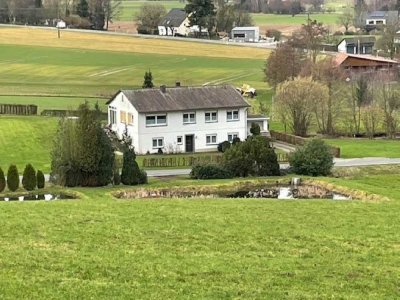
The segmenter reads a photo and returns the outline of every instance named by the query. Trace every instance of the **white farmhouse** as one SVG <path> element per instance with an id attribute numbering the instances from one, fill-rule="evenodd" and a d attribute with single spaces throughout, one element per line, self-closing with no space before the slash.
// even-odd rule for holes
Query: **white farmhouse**
<path id="1" fill-rule="evenodd" d="M 161 22 L 158 27 L 158 31 L 160 36 L 187 36 L 190 34 L 198 33 L 200 28 L 196 25 L 190 27 L 190 22 L 187 14 L 184 9 L 178 8 L 172 8 L 168 13 Z M 202 34 L 207 34 L 208 32 L 206 28 L 202 28 Z"/>
<path id="2" fill-rule="evenodd" d="M 165 152 L 195 152 L 216 151 L 218 144 L 227 140 L 231 141 L 236 137 L 244 140 L 249 134 L 249 129 L 252 122 L 259 123 L 263 134 L 268 134 L 268 118 L 261 116 L 250 117 L 247 111 L 250 106 L 234 87 L 227 85 L 225 86 L 177 87 L 169 88 L 163 86 L 157 89 L 121 90 L 111 99 L 107 102 L 108 106 L 108 120 L 110 129 L 120 137 L 127 132 L 132 139 L 136 152 L 142 154 L 149 152 L 157 154 L 159 147 Z"/>

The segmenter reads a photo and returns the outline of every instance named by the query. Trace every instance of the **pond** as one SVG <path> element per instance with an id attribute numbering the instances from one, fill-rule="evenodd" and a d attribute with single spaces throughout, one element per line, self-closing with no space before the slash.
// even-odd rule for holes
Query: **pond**
<path id="1" fill-rule="evenodd" d="M 0 197 L 0 201 L 7 201 L 5 202 L 12 201 L 44 201 L 64 200 L 77 199 L 74 196 L 61 193 L 52 194 L 50 193 L 42 193 L 40 194 L 30 194 L 7 196 Z"/>
<path id="2" fill-rule="evenodd" d="M 160 188 L 154 189 L 150 188 L 146 188 L 117 192 L 114 196 L 120 199 L 137 199 L 160 198 L 254 198 L 277 199 L 320 199 L 343 200 L 352 200 L 351 196 L 333 189 L 329 189 L 316 183 L 308 182 L 302 184 L 298 178 L 294 178 L 289 182 L 277 182 L 273 183 L 269 182 L 252 184 L 246 183 L 239 183 L 234 185 L 214 186 L 192 186 L 180 187 Z"/>

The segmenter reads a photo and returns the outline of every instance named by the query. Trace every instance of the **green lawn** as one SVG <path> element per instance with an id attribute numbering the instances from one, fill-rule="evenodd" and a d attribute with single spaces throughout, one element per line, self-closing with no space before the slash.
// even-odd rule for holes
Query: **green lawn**
<path id="1" fill-rule="evenodd" d="M 50 154 L 53 144 L 53 139 L 56 129 L 57 119 L 45 117 L 28 117 L 6 116 L 2 115 L 0 118 L 0 165 L 6 173 L 9 164 L 16 164 L 21 174 L 26 164 L 31 163 L 36 169 L 40 169 L 47 173 L 50 169 Z"/>
<path id="2" fill-rule="evenodd" d="M 183 85 L 190 85 L 230 83 L 240 85 L 247 83 L 257 87 L 264 87 L 262 66 L 265 60 L 257 59 L 242 59 L 188 56 L 180 55 L 176 56 L 156 54 L 84 50 L 30 46 L 0 45 L 0 62 L 2 70 L 0 74 L 0 95 L 24 95 L 77 96 L 82 97 L 89 96 L 106 97 L 111 95 L 122 88 L 129 88 L 140 87 L 143 82 L 143 75 L 146 70 L 152 70 L 155 85 L 167 84 L 172 85 L 179 79 Z"/>
<path id="3" fill-rule="evenodd" d="M 106 104 L 105 106 L 106 99 L 98 98 L 76 97 L 51 97 L 29 96 L 0 96 L 0 104 L 21 104 L 26 105 L 33 104 L 38 106 L 38 113 L 40 114 L 42 110 L 49 109 L 74 110 L 81 104 L 86 101 L 93 107 L 97 103 L 99 103 L 99 107 L 104 111 L 108 110 Z"/>
<path id="4" fill-rule="evenodd" d="M 182 8 L 186 5 L 184 1 L 145 1 L 125 0 L 121 2 L 121 11 L 118 17 L 117 18 L 118 21 L 133 21 L 135 16 L 139 11 L 142 6 L 147 3 L 152 4 L 158 4 L 162 5 L 166 8 L 167 12 L 171 9 L 174 8 Z"/>
<path id="5" fill-rule="evenodd" d="M 55 299 L 87 298 L 102 299 L 232 299 L 395 299 L 400 297 L 398 286 L 400 225 L 399 219 L 400 199 L 399 191 L 400 175 L 376 175 L 363 178 L 324 179 L 348 186 L 362 188 L 394 199 L 381 203 L 317 201 L 287 201 L 246 199 L 116 200 L 109 196 L 111 189 L 75 189 L 82 194 L 82 199 L 44 203 L 0 203 L 0 225 L 2 232 L 0 247 L 0 288 L 2 299 Z M 152 180 L 152 185 L 171 186 L 172 181 L 156 182 Z M 192 180 L 183 179 L 178 182 L 182 185 L 192 184 Z"/>
<path id="6" fill-rule="evenodd" d="M 373 157 L 383 157 L 396 158 L 400 157 L 400 141 L 396 140 L 377 140 L 344 138 L 342 139 L 327 139 L 326 142 L 331 145 L 337 146 L 341 148 L 341 157 L 344 158 Z"/>
<path id="7" fill-rule="evenodd" d="M 307 15 L 305 14 L 296 15 L 293 17 L 290 15 L 265 14 L 264 14 L 259 13 L 257 14 L 252 14 L 253 19 L 256 25 L 260 26 L 277 25 L 301 25 L 307 23 Z M 329 25 L 336 25 L 339 14 L 335 13 L 330 14 L 326 13 L 324 14 L 310 14 L 310 20 L 316 20 L 324 24 Z"/>

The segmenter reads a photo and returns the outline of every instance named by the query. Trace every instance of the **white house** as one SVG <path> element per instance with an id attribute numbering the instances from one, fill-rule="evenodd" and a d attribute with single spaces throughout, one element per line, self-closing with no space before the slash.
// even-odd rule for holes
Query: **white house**
<path id="1" fill-rule="evenodd" d="M 199 32 L 199 27 L 196 25 L 190 27 L 190 22 L 187 14 L 184 9 L 178 8 L 172 8 L 168 13 L 161 22 L 158 27 L 158 31 L 160 36 L 187 36 L 191 33 Z M 202 32 L 203 34 L 207 34 L 207 29 L 203 27 Z"/>
<path id="2" fill-rule="evenodd" d="M 252 121 L 260 124 L 261 130 L 264 134 L 268 133 L 268 118 L 261 116 L 250 117 L 247 112 L 249 105 L 233 86 L 219 86 L 185 87 L 178 86 L 171 88 L 163 86 L 157 89 L 121 90 L 107 102 L 108 106 L 108 121 L 110 129 L 120 137 L 127 131 L 132 140 L 136 152 L 142 154 L 149 153 L 157 153 L 159 148 L 166 152 L 195 152 L 216 151 L 218 144 L 227 140 L 231 141 L 236 137 L 244 140 L 248 135 Z"/>
<path id="3" fill-rule="evenodd" d="M 361 36 L 359 37 L 343 38 L 337 46 L 338 52 L 342 53 L 355 54 L 372 54 L 375 43 L 375 37 L 373 36 Z"/>

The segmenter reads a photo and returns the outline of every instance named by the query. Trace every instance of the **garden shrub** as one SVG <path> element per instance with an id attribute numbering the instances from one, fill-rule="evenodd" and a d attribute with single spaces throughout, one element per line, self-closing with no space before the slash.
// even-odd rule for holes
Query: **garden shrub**
<path id="1" fill-rule="evenodd" d="M 36 172 L 32 165 L 31 164 L 27 164 L 25 168 L 23 173 L 22 184 L 25 190 L 30 191 L 34 190 L 36 188 L 37 184 Z"/>
<path id="2" fill-rule="evenodd" d="M 4 191 L 6 184 L 5 176 L 3 171 L 0 167 L 0 192 Z"/>
<path id="3" fill-rule="evenodd" d="M 295 173 L 300 175 L 319 176 L 325 176 L 330 174 L 333 166 L 333 156 L 328 145 L 323 142 L 325 141 L 318 139 L 313 139 L 307 143 L 303 146 L 299 148 L 289 156 L 289 163 L 294 172 Z"/>
<path id="4" fill-rule="evenodd" d="M 225 141 L 220 143 L 219 143 L 217 147 L 218 152 L 224 153 L 225 151 L 231 147 L 231 143 L 229 141 Z"/>
<path id="5" fill-rule="evenodd" d="M 229 170 L 235 177 L 246 177 L 250 175 L 257 176 L 276 176 L 280 175 L 280 168 L 277 157 L 273 148 L 271 147 L 268 139 L 261 136 L 251 136 L 245 141 L 234 145 L 224 153 L 223 158 L 225 168 Z"/>
<path id="6" fill-rule="evenodd" d="M 123 159 L 123 165 L 121 175 L 121 180 L 122 184 L 127 185 L 135 185 L 140 184 L 147 183 L 147 175 L 144 171 L 140 170 L 138 165 L 136 161 L 136 156 L 133 149 L 128 149 L 124 152 Z"/>
<path id="7" fill-rule="evenodd" d="M 10 166 L 7 173 L 7 185 L 9 190 L 13 192 L 17 190 L 19 186 L 20 181 L 19 180 L 19 174 L 16 165 L 10 165 Z"/>
<path id="8" fill-rule="evenodd" d="M 222 166 L 213 164 L 205 164 L 203 165 L 197 165 L 192 168 L 190 175 L 191 178 L 196 179 L 218 179 L 231 178 L 233 177 L 231 173 L 226 169 Z"/>
<path id="9" fill-rule="evenodd" d="M 121 183 L 121 176 L 119 170 L 120 169 L 116 169 L 115 171 L 114 169 L 113 180 L 113 185 L 120 185 Z"/>
<path id="10" fill-rule="evenodd" d="M 44 173 L 40 170 L 38 170 L 36 176 L 37 184 L 37 188 L 39 189 L 43 189 L 45 186 L 45 178 Z"/>
<path id="11" fill-rule="evenodd" d="M 250 133 L 254 136 L 260 135 L 261 131 L 260 127 L 257 123 L 253 123 L 251 124 Z"/>
<path id="12" fill-rule="evenodd" d="M 233 137 L 232 144 L 233 145 L 234 145 L 241 142 L 240 138 L 239 137 L 235 137 L 234 139 Z"/>
<path id="13" fill-rule="evenodd" d="M 158 148 L 157 153 L 158 154 L 162 155 L 163 154 L 163 150 L 160 148 Z"/>

